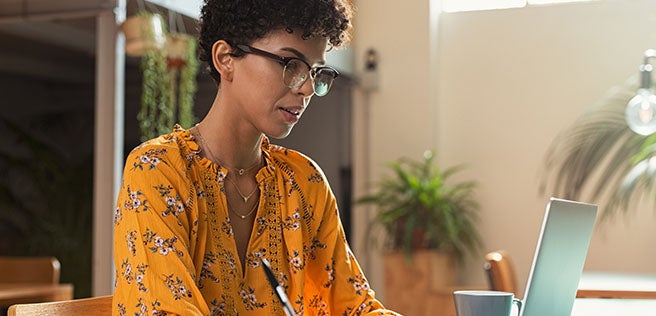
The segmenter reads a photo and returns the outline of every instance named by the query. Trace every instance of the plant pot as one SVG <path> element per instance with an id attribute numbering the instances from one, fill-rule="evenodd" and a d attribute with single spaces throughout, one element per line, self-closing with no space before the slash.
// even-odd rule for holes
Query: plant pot
<path id="1" fill-rule="evenodd" d="M 403 251 L 386 252 L 383 257 L 385 290 L 387 294 L 383 303 L 386 307 L 406 315 L 434 315 L 434 311 L 429 310 L 426 304 L 421 303 L 431 301 L 435 294 L 446 288 L 453 287 L 457 282 L 457 269 L 455 256 L 449 253 L 426 250 L 419 250 L 412 253 L 410 260 Z"/>
<path id="2" fill-rule="evenodd" d="M 126 41 L 126 54 L 137 57 L 145 55 L 147 52 L 155 50 L 163 49 L 166 42 L 165 29 L 163 19 L 159 14 L 140 14 L 129 18 L 120 26 L 125 35 Z"/>
<path id="3" fill-rule="evenodd" d="M 180 33 L 170 34 L 166 37 L 166 41 L 167 63 L 170 68 L 180 68 L 186 66 L 186 59 L 189 52 L 190 43 L 189 42 L 195 39 L 189 35 Z"/>

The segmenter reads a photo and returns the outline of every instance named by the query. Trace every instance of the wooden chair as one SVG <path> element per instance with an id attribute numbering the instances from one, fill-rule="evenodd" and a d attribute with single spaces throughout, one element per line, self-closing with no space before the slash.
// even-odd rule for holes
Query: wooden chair
<path id="1" fill-rule="evenodd" d="M 55 257 L 14 257 L 0 256 L 0 312 L 6 311 L 9 306 L 15 304 L 42 302 L 48 302 L 73 299 L 73 284 L 60 284 L 60 263 Z"/>
<path id="2" fill-rule="evenodd" d="M 509 292 L 514 293 L 517 298 L 517 285 L 515 269 L 512 260 L 506 251 L 502 250 L 498 250 L 487 253 L 485 257 L 484 270 L 485 268 L 491 290 Z"/>
<path id="3" fill-rule="evenodd" d="M 103 296 L 88 298 L 55 302 L 22 304 L 11 305 L 8 310 L 7 316 L 39 316 L 43 315 L 54 316 L 92 315 L 97 316 L 111 315 L 112 303 L 112 295 L 107 296 Z"/>
<path id="4" fill-rule="evenodd" d="M 0 283 L 33 283 L 58 284 L 60 280 L 60 262 L 54 257 L 8 257 L 4 256 L 0 258 Z"/>

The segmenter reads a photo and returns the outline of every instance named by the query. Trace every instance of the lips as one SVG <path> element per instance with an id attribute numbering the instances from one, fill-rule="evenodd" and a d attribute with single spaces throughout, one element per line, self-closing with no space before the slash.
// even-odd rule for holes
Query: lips
<path id="1" fill-rule="evenodd" d="M 291 109 L 283 108 L 280 109 L 293 115 L 294 115 L 298 116 L 300 113 L 300 111 L 295 111 Z"/>
<path id="2" fill-rule="evenodd" d="M 299 119 L 303 111 L 303 107 L 279 107 L 286 121 L 291 124 L 295 124 Z"/>

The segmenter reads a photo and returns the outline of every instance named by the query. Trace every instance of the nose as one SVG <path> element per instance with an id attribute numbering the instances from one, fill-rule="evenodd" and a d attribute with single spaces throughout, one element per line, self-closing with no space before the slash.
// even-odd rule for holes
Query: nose
<path id="1" fill-rule="evenodd" d="M 302 85 L 295 89 L 295 93 L 303 96 L 304 99 L 310 97 L 314 94 L 313 82 L 311 77 L 309 75 L 308 77 Z"/>
<path id="2" fill-rule="evenodd" d="M 303 98 L 303 105 L 306 109 L 307 108 L 309 104 L 312 97 L 312 95 L 308 96 L 307 96 Z"/>

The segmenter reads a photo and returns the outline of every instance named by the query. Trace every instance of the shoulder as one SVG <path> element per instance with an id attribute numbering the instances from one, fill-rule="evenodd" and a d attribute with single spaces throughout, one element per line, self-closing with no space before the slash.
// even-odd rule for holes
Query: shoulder
<path id="1" fill-rule="evenodd" d="M 188 146 L 187 133 L 183 130 L 177 130 L 173 132 L 147 141 L 134 148 L 127 157 L 125 164 L 125 173 L 129 173 L 135 171 L 153 171 L 153 173 L 183 173 L 190 168 L 195 156 L 195 152 Z"/>
<path id="2" fill-rule="evenodd" d="M 294 176 L 297 180 L 304 180 L 311 183 L 322 183 L 327 186 L 326 177 L 318 164 L 310 157 L 298 151 L 277 145 L 269 144 L 268 147 L 268 152 L 273 162 L 277 165 L 276 167 L 283 169 L 282 171 Z"/>

